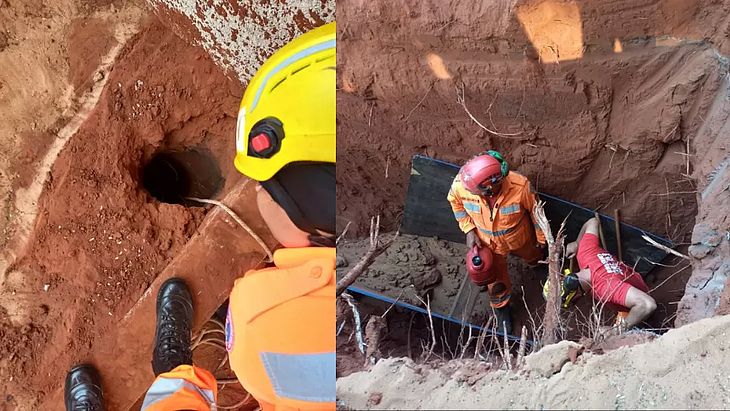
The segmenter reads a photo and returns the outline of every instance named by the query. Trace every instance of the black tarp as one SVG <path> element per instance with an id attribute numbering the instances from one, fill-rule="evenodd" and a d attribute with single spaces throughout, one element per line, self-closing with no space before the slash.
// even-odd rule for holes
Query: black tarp
<path id="1" fill-rule="evenodd" d="M 464 243 L 466 237 L 460 230 L 446 198 L 452 182 L 460 168 L 453 164 L 423 156 L 418 155 L 413 158 L 401 231 L 408 234 L 430 237 L 436 237 L 454 242 Z M 621 233 L 624 262 L 643 274 L 647 273 L 655 266 L 644 259 L 660 263 L 668 254 L 648 244 L 640 235 L 645 234 L 659 243 L 671 248 L 673 244 L 667 240 L 630 225 L 621 223 Z M 584 222 L 594 216 L 594 211 L 544 193 L 538 194 L 545 203 L 544 209 L 554 234 L 562 222 L 570 213 L 565 225 L 566 241 L 573 241 L 577 236 Z M 617 255 L 615 225 L 613 217 L 600 215 L 602 228 L 608 251 Z"/>

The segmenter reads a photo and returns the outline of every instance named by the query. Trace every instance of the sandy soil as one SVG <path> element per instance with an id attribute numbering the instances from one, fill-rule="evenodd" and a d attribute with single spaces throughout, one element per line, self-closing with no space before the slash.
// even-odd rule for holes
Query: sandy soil
<path id="1" fill-rule="evenodd" d="M 540 409 L 643 409 L 647 408 L 668 409 L 702 409 L 727 408 L 730 402 L 730 364 L 717 359 L 725 358 L 730 347 L 727 336 L 730 316 L 723 316 L 699 321 L 671 331 L 656 340 L 643 344 L 620 348 L 602 355 L 586 353 L 578 357 L 575 365 L 565 358 L 565 363 L 556 374 L 546 377 L 528 369 L 519 372 L 482 370 L 477 372 L 461 363 L 450 368 L 461 373 L 446 372 L 443 367 L 437 369 L 416 365 L 407 359 L 393 358 L 379 361 L 369 372 L 356 373 L 338 380 L 338 400 L 341 406 L 356 409 Z M 532 356 L 542 356 L 540 352 Z"/>
<path id="2" fill-rule="evenodd" d="M 27 170 L 34 176 L 29 180 L 17 179 L 16 199 L 37 188 L 39 212 L 30 237 L 17 230 L 4 254 L 11 266 L 5 273 L 1 292 L 3 331 L 1 374 L 8 405 L 29 404 L 42 400 L 44 394 L 61 383 L 66 369 L 74 362 L 86 358 L 96 339 L 105 334 L 132 305 L 194 232 L 206 213 L 201 207 L 188 208 L 155 202 L 140 185 L 141 169 L 157 150 L 187 147 L 205 147 L 217 158 L 226 182 L 223 193 L 241 179 L 232 166 L 233 139 L 238 103 L 243 90 L 239 82 L 227 79 L 203 50 L 188 45 L 154 19 L 146 18 L 129 44 L 119 44 L 114 71 L 90 69 L 86 60 L 69 53 L 69 62 L 85 63 L 69 71 L 69 85 L 89 75 L 99 83 L 98 101 L 90 101 L 86 110 L 83 103 L 74 118 L 77 130 L 68 130 L 61 143 L 51 142 L 59 157 L 48 158 L 36 144 L 38 139 L 23 139 L 52 171 L 46 182 L 42 167 L 29 156 L 25 164 L 16 165 L 16 169 Z M 100 22 L 92 19 L 67 25 L 69 40 L 79 42 L 72 49 L 82 55 L 95 45 L 103 48 L 109 44 L 109 36 L 92 37 Z"/>

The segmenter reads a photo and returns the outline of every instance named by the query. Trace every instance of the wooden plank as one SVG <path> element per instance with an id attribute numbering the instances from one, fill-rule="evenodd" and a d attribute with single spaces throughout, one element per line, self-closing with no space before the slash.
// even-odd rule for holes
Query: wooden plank
<path id="1" fill-rule="evenodd" d="M 266 256 L 257 243 L 221 209 L 216 207 L 208 213 L 197 234 L 190 239 L 183 249 L 162 272 L 121 320 L 118 327 L 108 334 L 99 337 L 94 341 L 90 358 L 81 358 L 78 362 L 89 362 L 96 366 L 102 377 L 102 385 L 108 410 L 126 410 L 132 408 L 137 400 L 145 393 L 154 379 L 151 363 L 155 325 L 156 296 L 159 286 L 166 280 L 172 277 L 184 278 L 193 295 L 195 314 L 193 329 L 197 332 L 227 298 L 235 280 L 248 270 L 256 267 L 263 262 Z M 260 217 L 255 199 L 254 183 L 250 181 L 233 189 L 222 201 L 231 208 L 272 248 L 276 243 Z M 41 410 L 63 410 L 63 381 L 59 381 L 59 387 L 48 399 Z"/>

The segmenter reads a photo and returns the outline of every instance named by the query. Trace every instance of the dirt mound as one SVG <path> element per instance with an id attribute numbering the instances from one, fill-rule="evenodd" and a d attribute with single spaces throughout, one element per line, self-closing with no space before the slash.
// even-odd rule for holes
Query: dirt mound
<path id="1" fill-rule="evenodd" d="M 730 364 L 722 360 L 730 349 L 727 331 L 730 326 L 730 315 L 699 321 L 671 331 L 652 342 L 618 349 L 603 355 L 585 354 L 580 356 L 575 364 L 567 362 L 558 373 L 546 378 L 531 373 L 500 371 L 482 373 L 482 377 L 472 384 L 450 378 L 447 373 L 417 366 L 407 359 L 393 358 L 379 361 L 369 372 L 356 373 L 338 380 L 338 398 L 341 405 L 357 409 L 546 409 L 632 409 L 655 408 L 726 408 L 730 403 L 727 393 L 730 382 Z M 379 398 L 377 405 L 367 400 L 374 395 Z"/>

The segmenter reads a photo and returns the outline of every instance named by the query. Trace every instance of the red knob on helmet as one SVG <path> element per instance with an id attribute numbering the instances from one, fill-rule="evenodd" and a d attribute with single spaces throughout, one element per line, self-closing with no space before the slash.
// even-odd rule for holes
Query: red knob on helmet
<path id="1" fill-rule="evenodd" d="M 468 273 L 472 281 L 478 286 L 482 286 L 487 285 L 495 281 L 494 276 L 490 273 L 493 260 L 492 254 L 489 248 L 485 247 L 481 248 L 475 246 L 467 252 L 466 263 Z"/>
<path id="2" fill-rule="evenodd" d="M 497 159 L 489 155 L 479 155 L 466 162 L 460 171 L 461 181 L 464 187 L 469 191 L 475 194 L 480 194 L 482 190 L 479 187 L 480 184 L 489 179 L 502 179 L 501 164 Z"/>

